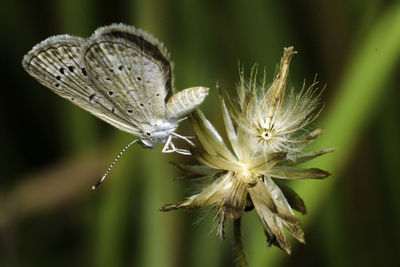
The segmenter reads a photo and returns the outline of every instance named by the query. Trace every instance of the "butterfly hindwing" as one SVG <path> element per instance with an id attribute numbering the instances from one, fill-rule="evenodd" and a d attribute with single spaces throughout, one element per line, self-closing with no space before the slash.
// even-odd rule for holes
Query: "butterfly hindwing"
<path id="1" fill-rule="evenodd" d="M 80 57 L 82 47 L 85 42 L 84 39 L 67 35 L 59 35 L 48 38 L 34 47 L 23 59 L 23 66 L 27 72 L 41 83 L 62 97 L 67 99 L 105 121 L 122 130 L 135 134 L 137 133 L 128 118 L 125 118 L 123 113 L 118 110 L 112 102 L 107 99 L 96 87 L 88 75 L 88 72 Z"/>

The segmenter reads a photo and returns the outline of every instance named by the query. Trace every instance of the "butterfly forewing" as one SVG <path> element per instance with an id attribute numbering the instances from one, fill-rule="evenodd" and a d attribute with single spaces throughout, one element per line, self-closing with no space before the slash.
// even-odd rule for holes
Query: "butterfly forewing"
<path id="1" fill-rule="evenodd" d="M 99 90 L 88 75 L 88 71 L 81 59 L 80 54 L 85 40 L 81 38 L 64 35 L 60 35 L 51 37 L 37 45 L 24 57 L 23 66 L 29 74 L 35 78 L 41 83 L 62 97 L 67 99 L 105 121 L 122 130 L 135 134 L 137 134 L 137 130 L 133 127 L 129 119 L 110 101 Z"/>
<path id="2" fill-rule="evenodd" d="M 134 28 L 120 25 L 113 25 L 98 29 L 87 43 L 82 54 L 83 61 L 87 67 L 89 74 L 102 92 L 110 98 L 115 100 L 121 110 L 129 116 L 133 123 L 139 123 L 141 130 L 145 130 L 146 126 L 156 126 L 157 123 L 166 119 L 166 101 L 172 93 L 172 84 L 171 66 L 167 58 L 168 55 L 165 49 L 160 46 L 153 40 L 146 40 L 152 37 L 143 34 Z"/>

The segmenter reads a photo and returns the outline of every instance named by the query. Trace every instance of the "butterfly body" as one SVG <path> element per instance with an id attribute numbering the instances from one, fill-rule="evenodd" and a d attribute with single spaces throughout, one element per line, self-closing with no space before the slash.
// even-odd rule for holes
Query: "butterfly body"
<path id="1" fill-rule="evenodd" d="M 160 143 L 165 143 L 167 140 L 168 136 L 177 129 L 178 125 L 179 124 L 175 121 L 168 120 L 164 120 L 151 126 L 145 127 L 144 126 L 143 132 L 141 135 L 145 137 L 140 138 L 140 143 L 143 147 L 148 148 L 152 148 L 156 145 Z"/>
<path id="2" fill-rule="evenodd" d="M 179 152 L 172 144 L 173 151 L 166 149 L 171 143 L 172 136 L 181 137 L 175 133 L 181 118 L 187 115 L 203 102 L 208 93 L 208 88 L 202 87 L 195 87 L 186 89 L 174 94 L 173 89 L 172 63 L 169 58 L 169 54 L 163 44 L 149 34 L 133 27 L 120 24 L 115 24 L 97 29 L 93 35 L 87 39 L 66 35 L 53 36 L 36 45 L 24 58 L 22 63 L 25 70 L 40 82 L 57 94 L 63 97 L 117 128 L 137 136 L 144 147 L 154 147 L 157 143 L 167 143 L 162 152 Z"/>

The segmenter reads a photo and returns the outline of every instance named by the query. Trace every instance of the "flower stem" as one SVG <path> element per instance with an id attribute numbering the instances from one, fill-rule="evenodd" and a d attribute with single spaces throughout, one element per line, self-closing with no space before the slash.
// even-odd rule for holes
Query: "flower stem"
<path id="1" fill-rule="evenodd" d="M 248 267 L 244 251 L 244 249 L 241 237 L 241 218 L 239 217 L 238 219 L 234 221 L 234 240 L 235 248 L 237 256 L 237 259 L 240 267 Z"/>

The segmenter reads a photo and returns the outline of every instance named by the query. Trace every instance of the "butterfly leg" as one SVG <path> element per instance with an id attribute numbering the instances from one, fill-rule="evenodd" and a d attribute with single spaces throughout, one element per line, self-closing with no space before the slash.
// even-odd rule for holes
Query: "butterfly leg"
<path id="1" fill-rule="evenodd" d="M 190 156 L 191 154 L 192 153 L 188 150 L 182 149 L 176 149 L 175 152 L 182 155 L 186 155 Z"/>
<path id="2" fill-rule="evenodd" d="M 189 143 L 190 145 L 195 146 L 195 144 L 191 141 L 189 140 L 195 138 L 194 136 L 183 136 L 178 134 L 174 132 L 171 132 L 171 133 L 174 137 L 182 139 Z"/>
<path id="3" fill-rule="evenodd" d="M 164 153 L 171 153 L 175 152 L 179 154 L 186 155 L 191 155 L 190 151 L 184 149 L 180 149 L 176 148 L 172 141 L 172 135 L 170 135 L 167 140 L 162 151 Z"/>
<path id="4" fill-rule="evenodd" d="M 175 147 L 174 146 L 172 143 L 172 137 L 173 136 L 169 135 L 165 144 L 162 150 L 162 153 L 170 153 L 174 152 Z"/>
<path id="5" fill-rule="evenodd" d="M 182 118 L 178 120 L 178 124 L 183 121 L 187 119 L 189 117 L 185 117 L 183 118 Z"/>

